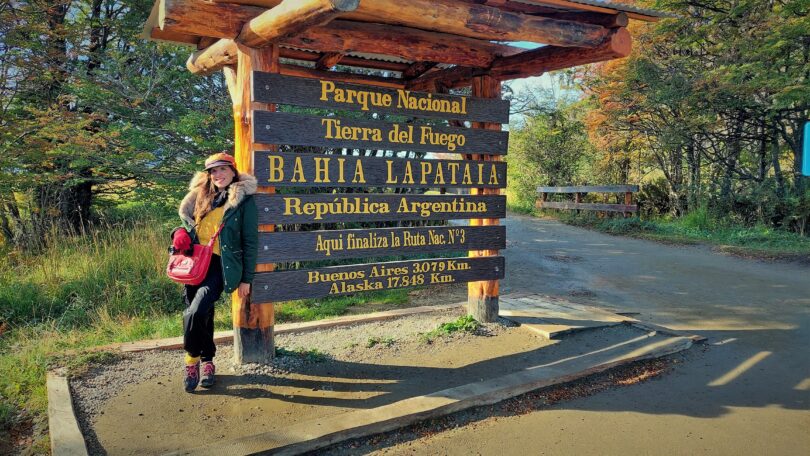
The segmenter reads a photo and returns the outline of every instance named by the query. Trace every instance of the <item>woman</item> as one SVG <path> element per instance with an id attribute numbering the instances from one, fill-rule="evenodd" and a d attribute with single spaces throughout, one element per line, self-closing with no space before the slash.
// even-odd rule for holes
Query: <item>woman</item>
<path id="1" fill-rule="evenodd" d="M 206 245 L 224 223 L 223 228 L 213 247 L 213 255 L 208 272 L 203 282 L 196 286 L 185 285 L 184 292 L 185 313 L 183 318 L 184 330 L 185 368 L 184 384 L 186 392 L 192 392 L 198 384 L 208 389 L 214 385 L 215 367 L 213 361 L 216 349 L 213 339 L 214 331 L 214 305 L 223 292 L 230 293 L 237 289 L 241 299 L 249 295 L 257 261 L 258 226 L 256 205 L 253 196 L 257 187 L 256 179 L 250 175 L 237 173 L 234 157 L 224 152 L 211 155 L 205 162 L 205 172 L 198 172 L 191 181 L 188 194 L 184 198 L 179 208 L 179 215 L 192 240 Z M 178 239 L 186 234 L 184 230 L 176 230 L 172 237 L 176 247 Z M 199 368 L 202 361 L 202 376 Z"/>

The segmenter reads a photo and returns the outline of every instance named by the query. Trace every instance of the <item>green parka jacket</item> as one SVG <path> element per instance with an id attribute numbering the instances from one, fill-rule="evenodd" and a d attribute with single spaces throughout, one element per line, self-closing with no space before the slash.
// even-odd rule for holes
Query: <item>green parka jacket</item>
<path id="1" fill-rule="evenodd" d="M 256 178 L 248 174 L 240 174 L 238 181 L 232 183 L 228 190 L 228 197 L 224 207 L 223 221 L 225 225 L 219 237 L 220 244 L 222 271 L 224 282 L 224 291 L 228 293 L 232 292 L 242 283 L 253 283 L 257 261 L 258 245 L 258 221 L 256 204 L 253 197 L 257 188 Z M 189 192 L 182 201 L 178 212 L 185 228 L 189 231 L 194 242 L 199 242 L 195 227 L 194 207 L 199 193 L 206 182 L 206 172 L 197 172 L 189 186 Z"/>

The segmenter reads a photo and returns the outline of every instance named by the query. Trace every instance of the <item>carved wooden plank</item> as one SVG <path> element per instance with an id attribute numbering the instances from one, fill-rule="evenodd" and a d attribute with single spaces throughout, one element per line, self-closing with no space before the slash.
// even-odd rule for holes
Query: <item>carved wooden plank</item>
<path id="1" fill-rule="evenodd" d="M 375 112 L 434 118 L 468 120 L 509 123 L 509 100 L 489 99 L 465 96 L 444 95 L 421 92 L 414 92 L 403 89 L 394 90 L 372 86 L 352 84 L 325 80 L 306 79 L 267 73 L 257 72 L 254 76 L 254 101 L 321 108 L 328 108 Z"/>
<path id="2" fill-rule="evenodd" d="M 282 153 L 266 151 L 259 151 L 254 153 L 254 172 L 259 184 L 280 187 L 309 187 L 316 186 L 341 187 L 453 188 L 506 188 L 506 162 L 498 162 L 454 160 L 424 160 L 338 155 Z"/>
<path id="3" fill-rule="evenodd" d="M 605 186 L 563 186 L 559 187 L 551 186 L 537 186 L 537 193 L 598 193 L 596 192 L 607 193 L 639 192 L 639 186 L 635 185 L 607 185 Z"/>
<path id="4" fill-rule="evenodd" d="M 611 204 L 587 203 L 563 202 L 538 201 L 536 204 L 537 208 L 544 209 L 563 209 L 567 210 L 571 209 L 580 210 L 589 210 L 611 212 L 638 212 L 638 205 Z"/>
<path id="5" fill-rule="evenodd" d="M 508 147 L 508 132 L 432 126 L 422 124 L 394 123 L 322 116 L 308 116 L 291 113 L 256 111 L 254 115 L 255 126 L 253 140 L 258 143 L 380 150 L 467 153 L 480 153 L 484 151 L 490 154 L 506 155 Z"/>
<path id="6" fill-rule="evenodd" d="M 445 258 L 330 267 L 310 270 L 298 270 L 257 274 L 254 281 L 254 296 L 257 302 L 276 301 L 332 296 L 359 292 L 410 287 L 415 286 L 466 282 L 477 280 L 492 280 L 504 278 L 504 257 L 493 257 L 461 258 Z"/>
<path id="7" fill-rule="evenodd" d="M 409 220 L 441 220 L 483 218 L 504 218 L 506 210 L 506 197 L 497 195 L 481 196 L 457 195 L 407 195 L 385 194 L 319 194 L 279 195 L 257 194 L 255 197 L 258 208 L 260 224 L 302 224 L 313 223 L 394 221 Z"/>
<path id="8" fill-rule="evenodd" d="M 436 226 L 434 227 L 332 230 L 288 232 L 260 233 L 258 262 L 263 263 L 369 257 L 374 256 L 416 254 L 428 251 L 432 252 L 463 251 L 473 249 L 490 249 L 497 250 L 505 248 L 505 226 L 484 226 L 480 227 L 458 226 Z"/>

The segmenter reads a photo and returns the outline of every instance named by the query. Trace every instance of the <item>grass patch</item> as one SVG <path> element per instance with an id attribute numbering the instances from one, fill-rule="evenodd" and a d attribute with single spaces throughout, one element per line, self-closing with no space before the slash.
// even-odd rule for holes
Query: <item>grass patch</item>
<path id="1" fill-rule="evenodd" d="M 78 375 L 94 365 L 112 362 L 116 354 L 97 349 L 110 344 L 182 335 L 182 287 L 168 279 L 164 272 L 169 231 L 177 222 L 149 216 L 147 211 L 138 222 L 132 222 L 126 213 L 111 215 L 103 230 L 82 236 L 56 238 L 50 247 L 35 255 L 16 252 L 0 245 L 7 261 L 0 262 L 0 400 L 0 435 L 10 435 L 13 427 L 32 422 L 34 436 L 33 453 L 48 453 L 46 372 L 52 367 L 66 367 L 70 374 Z M 315 320 L 344 314 L 355 304 L 370 304 L 377 307 L 408 303 L 408 290 L 401 289 L 341 297 L 285 303 L 276 306 L 278 322 Z M 215 331 L 232 329 L 230 298 L 226 295 L 216 304 Z M 325 359 L 326 354 L 302 350 L 293 353 L 313 363 Z"/>
<path id="2" fill-rule="evenodd" d="M 456 332 L 467 332 L 472 333 L 479 329 L 481 325 L 474 317 L 470 315 L 460 317 L 454 321 L 441 324 L 435 329 L 426 333 L 421 333 L 420 338 L 422 341 L 429 344 L 433 342 L 436 338 L 448 336 Z"/>
<path id="3" fill-rule="evenodd" d="M 351 296 L 341 296 L 318 299 L 296 300 L 277 304 L 275 310 L 276 320 L 281 323 L 286 322 L 312 321 L 343 315 L 347 313 L 350 307 L 358 305 L 372 304 L 382 309 L 386 307 L 407 303 L 409 299 L 409 292 L 413 289 L 394 289 L 364 293 Z"/>
<path id="4" fill-rule="evenodd" d="M 748 226 L 740 226 L 721 219 L 714 218 L 704 210 L 697 210 L 684 217 L 677 219 L 665 219 L 643 220 L 636 217 L 631 218 L 611 217 L 600 218 L 594 213 L 583 213 L 578 215 L 572 212 L 561 212 L 553 215 L 566 224 L 585 227 L 610 234 L 623 235 L 668 243 L 695 244 L 699 243 L 712 245 L 720 249 L 741 255 L 767 259 L 806 259 L 810 254 L 810 238 L 791 232 L 762 225 Z"/>
<path id="5" fill-rule="evenodd" d="M 280 347 L 275 347 L 275 356 L 280 357 L 293 357 L 300 358 L 309 363 L 318 363 L 327 361 L 329 359 L 329 355 L 322 352 L 316 349 L 294 349 L 292 350 Z"/>
<path id="6" fill-rule="evenodd" d="M 388 348 L 392 346 L 395 342 L 395 339 L 389 337 L 385 338 L 379 337 L 372 337 L 368 339 L 366 344 L 366 348 L 372 348 L 377 345 L 383 345 Z"/>

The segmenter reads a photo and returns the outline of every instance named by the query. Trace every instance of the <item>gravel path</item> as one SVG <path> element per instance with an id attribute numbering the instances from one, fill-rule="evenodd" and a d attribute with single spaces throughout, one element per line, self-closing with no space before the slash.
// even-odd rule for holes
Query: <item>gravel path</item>
<path id="1" fill-rule="evenodd" d="M 461 307 L 453 310 L 321 330 L 277 335 L 275 344 L 283 351 L 270 366 L 251 364 L 236 367 L 231 363 L 233 346 L 229 344 L 220 344 L 217 355 L 219 372 L 251 378 L 281 377 L 306 370 L 308 363 L 372 363 L 384 357 L 417 355 L 421 352 L 461 344 L 470 337 L 493 336 L 514 330 L 509 322 L 483 325 L 476 333 L 455 333 L 451 336 L 438 338 L 431 344 L 426 344 L 422 335 L 437 328 L 440 324 L 453 321 L 466 313 Z M 124 354 L 107 364 L 93 366 L 85 372 L 71 380 L 71 387 L 80 426 L 87 437 L 90 454 L 106 454 L 99 442 L 92 427 L 104 413 L 105 405 L 135 383 L 155 382 L 159 385 L 168 377 L 181 377 L 183 355 L 181 350 L 167 350 Z"/>

